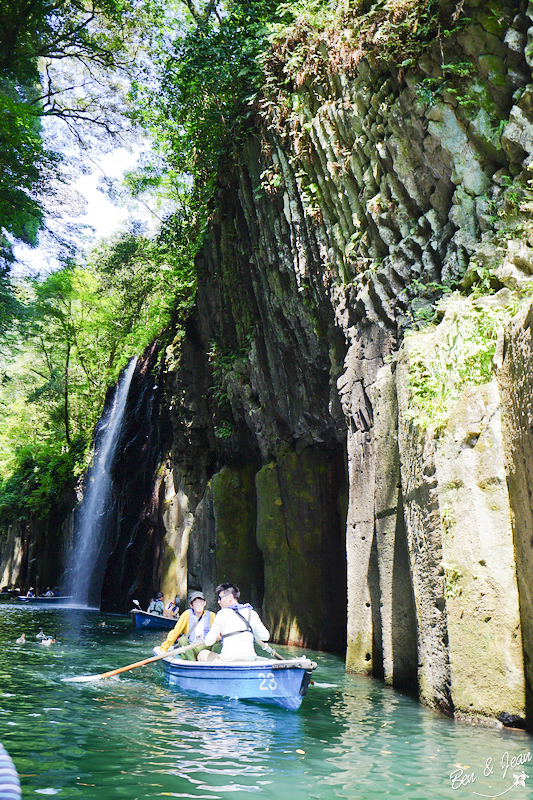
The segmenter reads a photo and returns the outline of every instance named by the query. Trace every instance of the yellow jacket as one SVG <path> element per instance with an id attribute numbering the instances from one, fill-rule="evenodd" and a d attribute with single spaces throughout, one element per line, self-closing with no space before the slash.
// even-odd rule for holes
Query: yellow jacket
<path id="1" fill-rule="evenodd" d="M 169 633 L 166 639 L 161 646 L 162 650 L 167 651 L 176 641 L 182 634 L 188 635 L 189 631 L 189 621 L 190 617 L 189 612 L 189 608 L 181 614 L 174 628 Z M 215 613 L 206 609 L 204 612 L 210 614 L 210 628 L 212 625 L 215 617 Z M 202 626 L 203 622 L 199 622 L 197 626 Z"/>

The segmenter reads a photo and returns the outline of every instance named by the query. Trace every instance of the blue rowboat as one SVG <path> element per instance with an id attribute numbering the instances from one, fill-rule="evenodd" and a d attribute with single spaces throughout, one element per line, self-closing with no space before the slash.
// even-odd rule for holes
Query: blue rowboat
<path id="1" fill-rule="evenodd" d="M 290 710 L 297 710 L 300 706 L 309 686 L 311 675 L 317 664 L 305 657 L 292 659 L 280 660 L 259 658 L 255 661 L 209 663 L 186 661 L 170 655 L 159 662 L 171 686 L 176 686 L 183 690 L 212 696 L 255 701 L 278 706 Z M 156 656 L 161 654 L 161 648 L 157 647 L 152 650 Z"/>
<path id="2" fill-rule="evenodd" d="M 175 627 L 177 620 L 158 614 L 144 611 L 137 609 L 133 609 L 129 611 L 136 629 L 147 629 L 169 630 Z"/>

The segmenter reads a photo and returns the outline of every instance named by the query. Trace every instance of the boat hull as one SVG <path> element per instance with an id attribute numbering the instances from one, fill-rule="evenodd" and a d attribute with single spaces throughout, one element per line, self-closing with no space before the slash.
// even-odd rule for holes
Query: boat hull
<path id="1" fill-rule="evenodd" d="M 60 603 L 65 603 L 73 600 L 73 596 L 44 596 L 28 597 L 19 595 L 17 599 L 22 602 L 27 603 L 45 603 L 49 604 Z"/>
<path id="2" fill-rule="evenodd" d="M 290 710 L 297 710 L 300 706 L 309 686 L 312 673 L 317 664 L 306 658 L 279 661 L 266 659 L 259 659 L 253 662 L 209 663 L 187 661 L 170 656 L 159 662 L 170 684 L 186 691 L 212 696 L 254 701 L 274 705 Z M 159 648 L 154 648 L 154 654 L 160 654 Z"/>
<path id="3" fill-rule="evenodd" d="M 145 629 L 170 630 L 175 627 L 177 620 L 135 609 L 130 612 L 136 629 Z"/>

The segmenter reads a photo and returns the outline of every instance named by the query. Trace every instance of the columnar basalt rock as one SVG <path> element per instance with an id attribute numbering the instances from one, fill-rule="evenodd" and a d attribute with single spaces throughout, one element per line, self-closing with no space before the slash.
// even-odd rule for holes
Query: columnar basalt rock
<path id="1" fill-rule="evenodd" d="M 442 543 L 451 685 L 455 711 L 465 714 L 482 707 L 488 716 L 498 717 L 505 713 L 515 716 L 524 714 L 525 692 L 521 627 L 517 583 L 517 570 L 512 538 L 510 507 L 506 481 L 501 425 L 501 406 L 497 383 L 493 381 L 483 386 L 466 387 L 437 445 L 436 455 L 442 530 Z"/>
<path id="2" fill-rule="evenodd" d="M 307 613 L 304 586 L 292 592 L 295 576 L 324 589 L 331 578 L 324 566 L 303 552 L 320 552 L 319 495 L 333 488 L 322 475 L 340 445 L 346 452 L 347 669 L 381 676 L 393 686 L 418 690 L 422 702 L 460 716 L 525 715 L 520 617 L 510 523 L 512 515 L 503 470 L 503 449 L 499 427 L 500 399 L 494 383 L 460 393 L 438 425 L 422 423 L 413 412 L 413 361 L 428 360 L 440 336 L 450 345 L 450 315 L 434 330 L 404 343 L 405 332 L 433 317 L 435 300 L 462 279 L 465 292 L 490 271 L 490 291 L 497 291 L 494 307 L 507 307 L 529 279 L 529 240 L 520 242 L 515 230 L 528 201 L 526 182 L 531 143 L 530 68 L 525 50 L 531 21 L 519 1 L 496 12 L 473 1 L 467 5 L 470 22 L 454 41 L 453 63 L 446 65 L 437 41 L 418 62 L 418 72 L 395 71 L 360 57 L 357 65 L 301 77 L 283 104 L 271 96 L 262 107 L 263 123 L 249 139 L 220 188 L 216 212 L 198 261 L 200 280 L 193 335 L 180 345 L 171 374 L 190 377 L 174 396 L 174 468 L 190 460 L 183 443 L 196 447 L 203 431 L 202 474 L 189 466 L 199 503 L 193 528 L 196 545 L 189 552 L 189 578 L 219 579 L 217 560 L 227 565 L 228 526 L 214 499 L 217 480 L 228 488 L 226 469 L 255 473 L 255 490 L 246 502 L 236 476 L 235 497 L 254 506 L 254 520 L 247 506 L 245 528 L 254 535 L 261 554 L 265 615 L 278 641 L 315 642 L 316 615 Z M 295 515 L 291 507 L 305 491 L 305 512 Z M 312 452 L 317 483 L 314 492 L 308 466 Z M 328 64 L 328 47 L 316 49 Z"/>
<path id="3" fill-rule="evenodd" d="M 379 577 L 380 613 L 379 628 L 382 637 L 377 649 L 382 652 L 383 678 L 387 684 L 414 691 L 418 688 L 418 650 L 417 633 L 418 627 L 413 592 L 412 568 L 405 526 L 400 468 L 400 455 L 398 431 L 398 403 L 395 372 L 387 364 L 377 374 L 373 392 L 375 461 L 377 465 L 374 487 L 375 521 L 375 538 Z"/>
<path id="4" fill-rule="evenodd" d="M 409 393 L 409 349 L 402 351 L 397 370 L 397 389 L 399 412 L 399 443 L 404 517 L 409 551 L 418 633 L 418 676 L 420 697 L 429 705 L 448 711 L 452 710 L 447 621 L 445 595 L 445 572 L 443 566 L 441 519 L 439 503 L 439 490 L 436 472 L 436 442 L 432 432 L 421 429 L 410 417 L 409 411 L 411 400 Z"/>
<path id="5" fill-rule="evenodd" d="M 533 570 L 533 499 L 532 495 L 533 475 L 533 410 L 530 400 L 533 389 L 533 340 L 532 336 L 533 306 L 529 306 L 518 314 L 506 331 L 502 351 L 502 361 L 498 376 L 503 398 L 503 428 L 505 445 L 507 478 L 512 514 L 513 534 L 520 603 L 526 682 L 526 701 L 528 716 L 533 715 L 533 587 L 531 577 Z"/>

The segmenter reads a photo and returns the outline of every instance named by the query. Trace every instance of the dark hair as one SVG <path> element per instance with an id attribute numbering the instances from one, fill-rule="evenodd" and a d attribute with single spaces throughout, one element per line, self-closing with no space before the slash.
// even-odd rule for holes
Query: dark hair
<path id="1" fill-rule="evenodd" d="M 238 587 L 234 584 L 230 583 L 222 583 L 216 587 L 215 592 L 217 596 L 222 592 L 226 593 L 229 592 L 234 596 L 237 601 L 240 596 L 240 591 Z"/>
<path id="2" fill-rule="evenodd" d="M 162 593 L 161 591 L 157 593 L 156 598 L 156 599 L 160 599 L 164 597 L 163 592 Z"/>

